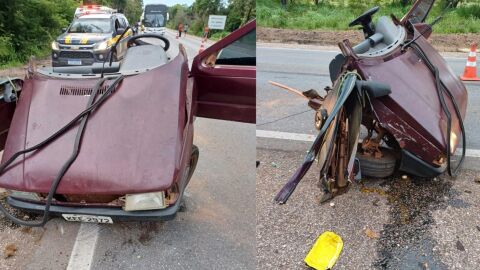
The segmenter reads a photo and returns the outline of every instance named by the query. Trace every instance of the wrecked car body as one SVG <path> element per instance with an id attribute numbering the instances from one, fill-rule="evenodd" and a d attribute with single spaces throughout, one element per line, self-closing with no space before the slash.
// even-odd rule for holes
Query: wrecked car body
<path id="1" fill-rule="evenodd" d="M 325 96 L 304 92 L 304 96 L 309 99 L 309 106 L 316 110 L 315 124 L 319 133 L 301 166 L 274 199 L 279 203 L 285 203 L 314 161 L 318 161 L 320 168 L 320 182 L 325 194 L 320 201 L 325 201 L 348 190 L 349 184 L 362 175 L 377 177 L 388 177 L 398 170 L 420 178 L 432 178 L 447 171 L 453 176 L 464 160 L 466 144 L 463 122 L 465 118 L 468 96 L 465 86 L 447 65 L 444 59 L 430 44 L 427 40 L 432 31 L 432 26 L 424 22 L 435 0 L 418 0 L 404 18 L 400 20 L 395 17 L 382 17 L 374 24 L 371 17 L 380 9 L 375 6 L 350 23 L 350 26 L 361 25 L 366 39 L 353 47 L 347 39 L 339 43 L 341 52 L 330 64 L 329 69 L 333 87 L 327 87 Z M 464 144 L 459 158 L 455 165 L 452 157 L 460 144 Z M 366 132 L 361 133 L 361 125 Z"/>
<path id="2" fill-rule="evenodd" d="M 169 52 L 169 41 L 165 37 L 152 34 L 137 35 L 129 38 L 127 51 L 122 62 L 107 62 L 102 65 L 37 69 L 31 66 L 23 84 L 18 104 L 1 101 L 0 105 L 16 110 L 11 120 L 6 114 L 1 116 L 11 121 L 6 143 L 0 145 L 4 151 L 0 173 L 0 186 L 10 191 L 6 202 L 12 207 L 33 212 L 44 213 L 41 222 L 27 222 L 13 216 L 5 207 L 1 206 L 5 215 L 18 224 L 29 226 L 43 226 L 51 215 L 62 216 L 67 220 L 106 223 L 124 220 L 168 220 L 174 218 L 181 205 L 184 191 L 194 172 L 199 156 L 199 150 L 193 143 L 195 116 L 251 123 L 255 122 L 255 69 L 255 51 L 248 57 L 249 65 L 238 64 L 245 57 L 235 53 L 235 44 L 249 36 L 255 36 L 255 21 L 252 21 L 196 56 L 189 71 L 187 55 L 183 45 L 179 44 L 179 54 L 171 60 Z M 161 39 L 163 46 L 150 44 L 141 38 Z M 221 55 L 230 50 L 229 58 L 225 60 Z M 243 70 L 242 76 L 238 76 L 236 70 Z"/>

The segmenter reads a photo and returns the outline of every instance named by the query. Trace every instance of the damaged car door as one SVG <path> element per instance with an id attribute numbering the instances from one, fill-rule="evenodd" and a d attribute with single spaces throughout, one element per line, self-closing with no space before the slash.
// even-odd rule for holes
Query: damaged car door
<path id="1" fill-rule="evenodd" d="M 423 23 L 424 23 L 435 1 L 436 0 L 422 0 L 414 3 L 414 4 L 407 14 L 401 19 L 401 22 L 404 23 L 409 20 L 412 24 Z"/>
<path id="2" fill-rule="evenodd" d="M 191 69 L 191 75 L 193 78 L 193 89 L 196 102 L 195 105 L 196 116 L 217 119 L 243 122 L 250 123 L 255 123 L 256 116 L 255 112 L 256 104 L 256 24 L 255 20 L 248 23 L 244 26 L 208 48 L 195 57 Z"/>
<path id="3" fill-rule="evenodd" d="M 21 80 L 17 79 L 0 79 L 0 151 L 3 151 L 11 122 L 12 120 L 16 105 L 17 96 L 16 92 L 20 90 L 21 84 Z"/>

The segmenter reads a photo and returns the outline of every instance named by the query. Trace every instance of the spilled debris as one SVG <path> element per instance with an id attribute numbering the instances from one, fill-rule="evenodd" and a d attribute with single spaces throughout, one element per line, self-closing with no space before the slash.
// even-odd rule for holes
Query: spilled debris
<path id="1" fill-rule="evenodd" d="M 376 239 L 380 237 L 378 233 L 377 232 L 372 230 L 368 228 L 366 228 L 365 231 L 366 236 L 372 239 Z"/>
<path id="2" fill-rule="evenodd" d="M 17 250 L 17 248 L 16 244 L 12 243 L 11 243 L 7 245 L 6 246 L 4 250 L 4 258 L 6 259 L 10 257 L 14 256 Z"/>

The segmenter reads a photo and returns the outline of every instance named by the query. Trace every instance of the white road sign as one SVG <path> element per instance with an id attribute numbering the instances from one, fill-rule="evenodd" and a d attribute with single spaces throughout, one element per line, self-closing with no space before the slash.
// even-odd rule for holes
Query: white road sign
<path id="1" fill-rule="evenodd" d="M 225 27 L 226 20 L 227 16 L 223 15 L 209 15 L 208 27 L 211 29 L 216 29 L 223 30 Z"/>

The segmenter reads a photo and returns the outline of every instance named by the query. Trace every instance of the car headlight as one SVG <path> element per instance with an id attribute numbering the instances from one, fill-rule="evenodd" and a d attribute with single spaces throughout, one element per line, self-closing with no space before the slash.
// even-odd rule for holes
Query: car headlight
<path id="1" fill-rule="evenodd" d="M 58 51 L 59 50 L 59 46 L 58 42 L 54 41 L 51 43 L 51 46 L 52 50 Z"/>
<path id="2" fill-rule="evenodd" d="M 20 191 L 10 190 L 10 196 L 13 197 L 26 200 L 39 201 L 42 199 L 37 195 L 37 193 L 28 192 Z"/>
<path id="3" fill-rule="evenodd" d="M 107 40 L 99 43 L 98 43 L 94 46 L 94 50 L 97 51 L 103 51 L 109 48 L 110 46 L 109 41 Z"/>
<path id="4" fill-rule="evenodd" d="M 163 209 L 167 207 L 165 199 L 165 191 L 156 192 L 137 194 L 127 194 L 125 198 L 125 203 L 123 207 L 123 211 L 135 211 L 146 210 Z"/>

